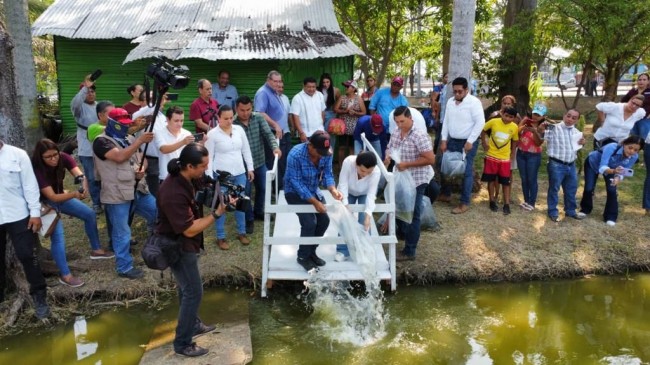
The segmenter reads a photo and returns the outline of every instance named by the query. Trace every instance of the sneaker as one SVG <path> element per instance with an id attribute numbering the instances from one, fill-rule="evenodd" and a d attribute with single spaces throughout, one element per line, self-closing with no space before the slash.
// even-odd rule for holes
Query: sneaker
<path id="1" fill-rule="evenodd" d="M 318 271 L 318 266 L 309 258 L 304 258 L 298 257 L 297 260 L 298 264 L 299 264 L 308 272 L 314 269 Z"/>
<path id="2" fill-rule="evenodd" d="M 614 227 L 616 224 L 616 222 L 610 220 L 609 219 L 606 223 L 607 226 Z"/>
<path id="3" fill-rule="evenodd" d="M 66 280 L 64 277 L 59 277 L 59 283 L 74 288 L 80 287 L 84 285 L 85 284 L 82 280 L 71 275 L 70 274 Z"/>
<path id="4" fill-rule="evenodd" d="M 177 354 L 189 357 L 196 357 L 206 355 L 209 351 L 206 349 L 199 346 L 195 343 L 193 343 L 180 350 L 174 350 Z"/>
<path id="5" fill-rule="evenodd" d="M 526 202 L 524 202 L 519 205 L 522 210 L 529 211 L 533 211 L 535 208 L 531 205 Z"/>
<path id="6" fill-rule="evenodd" d="M 342 262 L 346 261 L 347 258 L 346 257 L 342 252 L 337 252 L 335 255 L 334 260 L 337 262 Z"/>
<path id="7" fill-rule="evenodd" d="M 548 217 L 552 220 L 551 221 L 558 223 L 562 220 L 557 216 L 550 216 Z"/>
<path id="8" fill-rule="evenodd" d="M 202 322 L 198 322 L 197 326 L 195 326 L 193 337 L 197 337 L 211 332 L 215 330 L 217 326 L 213 325 L 207 325 Z"/>
<path id="9" fill-rule="evenodd" d="M 31 294 L 34 304 L 35 310 L 35 314 L 38 319 L 43 320 L 47 319 L 51 314 L 51 312 L 46 299 L 47 296 L 46 289 L 41 289 Z"/>
<path id="10" fill-rule="evenodd" d="M 254 220 L 251 220 L 246 222 L 246 233 L 249 234 L 253 234 L 254 232 Z"/>
<path id="11" fill-rule="evenodd" d="M 101 249 L 97 251 L 92 251 L 90 254 L 90 259 L 93 260 L 110 259 L 115 257 L 114 253 Z"/>
<path id="12" fill-rule="evenodd" d="M 310 258 L 314 263 L 315 265 L 320 266 L 324 266 L 326 263 L 326 261 L 320 258 L 314 253 L 312 253 L 310 257 Z"/>
<path id="13" fill-rule="evenodd" d="M 250 240 L 247 236 L 246 234 L 239 234 L 238 237 L 238 239 L 242 245 L 246 246 L 250 244 L 251 241 Z"/>
<path id="14" fill-rule="evenodd" d="M 224 250 L 229 250 L 229 245 L 225 238 L 223 239 L 217 239 L 216 243 L 219 248 L 219 249 Z"/>
<path id="15" fill-rule="evenodd" d="M 103 213 L 103 209 L 101 205 L 95 205 L 93 206 L 93 210 L 97 216 L 98 215 L 99 215 Z"/>
<path id="16" fill-rule="evenodd" d="M 576 212 L 576 214 L 574 215 L 569 216 L 577 220 L 581 220 L 585 218 L 586 218 L 587 215 L 585 213 L 581 212 Z"/>
<path id="17" fill-rule="evenodd" d="M 492 201 L 489 202 L 489 207 L 491 211 L 496 212 L 498 212 L 498 206 L 496 202 Z"/>
<path id="18" fill-rule="evenodd" d="M 469 206 L 464 204 L 461 204 L 456 207 L 457 208 L 452 209 L 452 214 L 461 214 L 466 212 L 469 210 Z"/>
<path id="19" fill-rule="evenodd" d="M 511 213 L 509 204 L 504 204 L 503 209 L 503 214 L 506 215 L 510 215 Z"/>
<path id="20" fill-rule="evenodd" d="M 122 273 L 118 273 L 118 276 L 121 277 L 131 279 L 131 280 L 138 279 L 142 278 L 144 276 L 144 272 L 143 271 L 135 267 L 130 270 L 126 272 Z"/>

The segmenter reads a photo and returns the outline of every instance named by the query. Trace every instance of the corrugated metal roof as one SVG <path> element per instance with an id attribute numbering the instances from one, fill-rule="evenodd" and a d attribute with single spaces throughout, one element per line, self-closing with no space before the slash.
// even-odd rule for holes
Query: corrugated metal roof
<path id="1" fill-rule="evenodd" d="M 138 46 L 127 57 L 126 62 L 162 53 L 172 59 L 197 57 L 211 60 L 220 59 L 281 59 L 331 57 L 363 55 L 361 50 L 342 34 L 336 18 L 331 0 L 160 0 L 144 2 L 129 0 L 58 0 L 49 7 L 33 25 L 32 32 L 34 36 L 50 34 L 73 39 L 137 39 Z"/>

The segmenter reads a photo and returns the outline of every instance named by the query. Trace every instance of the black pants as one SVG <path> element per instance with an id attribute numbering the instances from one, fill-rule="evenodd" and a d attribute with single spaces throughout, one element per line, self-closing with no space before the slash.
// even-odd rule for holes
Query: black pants
<path id="1" fill-rule="evenodd" d="M 146 172 L 145 179 L 147 183 L 150 192 L 153 196 L 157 198 L 157 194 L 159 189 L 160 182 L 159 177 L 159 159 L 157 158 L 146 156 L 148 166 Z"/>
<path id="2" fill-rule="evenodd" d="M 13 244 L 17 258 L 21 262 L 26 278 L 30 285 L 30 294 L 46 288 L 46 283 L 37 258 L 36 234 L 27 228 L 30 217 L 29 216 L 21 220 L 14 222 L 0 225 L 0 292 L 4 293 L 6 286 L 6 265 L 5 261 L 7 238 L 8 234 Z"/>

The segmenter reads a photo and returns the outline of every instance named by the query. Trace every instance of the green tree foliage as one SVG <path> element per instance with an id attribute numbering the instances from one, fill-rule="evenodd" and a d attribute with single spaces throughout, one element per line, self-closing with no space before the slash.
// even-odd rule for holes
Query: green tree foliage
<path id="1" fill-rule="evenodd" d="M 650 30 L 650 23 L 647 19 L 647 10 L 650 6 L 650 0 L 640 0 L 635 2 L 602 0 L 540 0 L 539 9 L 546 22 L 544 31 L 548 32 L 546 37 L 555 36 L 556 44 L 573 52 L 567 62 L 583 65 L 583 75 L 590 75 L 595 68 L 605 76 L 605 100 L 614 100 L 619 80 L 629 67 L 640 61 L 650 48 L 650 44 L 647 40 L 647 35 Z"/>

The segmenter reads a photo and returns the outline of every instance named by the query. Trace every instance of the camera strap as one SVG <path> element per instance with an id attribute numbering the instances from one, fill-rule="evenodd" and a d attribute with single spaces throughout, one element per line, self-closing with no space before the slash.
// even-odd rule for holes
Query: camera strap
<path id="1" fill-rule="evenodd" d="M 212 212 L 213 211 L 216 210 L 217 205 L 218 207 L 217 201 L 219 201 L 219 204 L 223 204 L 223 194 L 221 194 L 221 190 L 219 181 L 215 179 L 214 188 L 214 192 L 213 197 L 210 208 Z"/>

